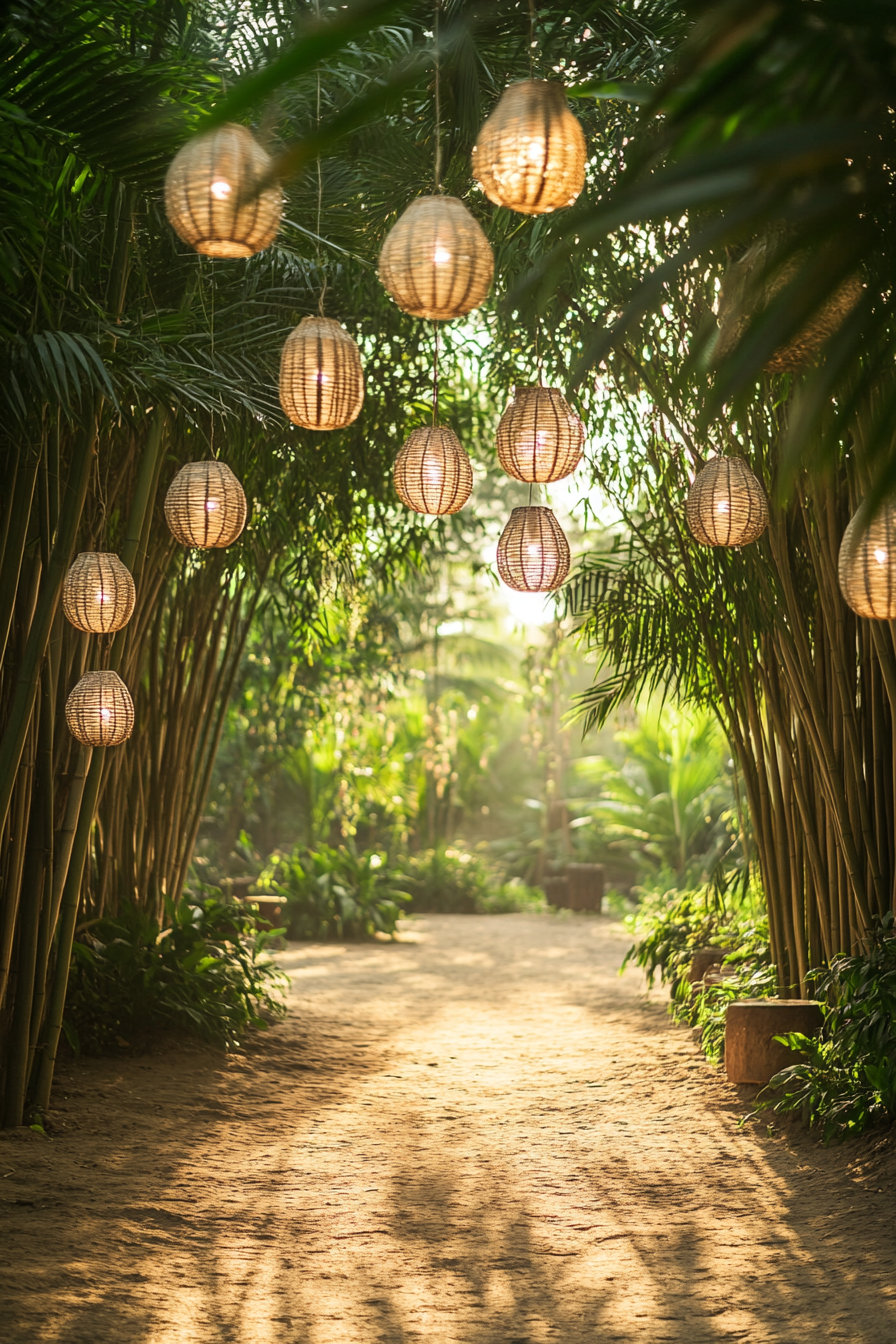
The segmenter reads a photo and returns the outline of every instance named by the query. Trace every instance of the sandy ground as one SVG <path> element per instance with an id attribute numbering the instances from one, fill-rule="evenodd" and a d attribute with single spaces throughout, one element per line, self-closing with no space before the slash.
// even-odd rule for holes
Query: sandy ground
<path id="1" fill-rule="evenodd" d="M 659 994 L 646 1000 L 638 973 L 617 976 L 624 935 L 604 918 L 443 916 L 414 921 L 401 945 L 293 945 L 281 958 L 294 979 L 289 1019 L 244 1054 L 226 1059 L 198 1047 L 170 1049 L 141 1059 L 89 1061 L 63 1069 L 52 1139 L 23 1130 L 0 1134 L 0 1337 L 5 1343 L 364 1344 L 421 1340 L 450 1344 L 512 1344 L 746 1340 L 752 1343 L 830 1340 L 891 1344 L 896 1340 L 893 1148 L 888 1138 L 828 1152 L 797 1128 L 773 1138 L 764 1128 L 738 1129 L 745 1100 L 699 1057 L 689 1032 L 670 1026 Z"/>

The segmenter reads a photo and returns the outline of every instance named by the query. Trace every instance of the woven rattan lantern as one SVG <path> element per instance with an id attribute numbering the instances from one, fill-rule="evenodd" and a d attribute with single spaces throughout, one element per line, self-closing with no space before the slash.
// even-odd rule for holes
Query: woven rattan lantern
<path id="1" fill-rule="evenodd" d="M 514 508 L 498 543 L 497 564 L 500 577 L 509 588 L 524 592 L 547 592 L 558 588 L 566 578 L 570 568 L 570 548 L 565 535 L 550 508 L 538 504 Z"/>
<path id="2" fill-rule="evenodd" d="M 393 472 L 396 491 L 405 506 L 419 513 L 441 515 L 456 513 L 467 503 L 472 491 L 473 480 L 470 459 L 451 428 L 434 426 L 415 429 L 405 442 L 396 459 Z"/>
<path id="3" fill-rule="evenodd" d="M 756 541 L 766 528 L 768 521 L 768 508 L 766 496 L 762 486 L 743 459 L 719 457 L 711 461 L 697 475 L 690 489 L 686 506 L 687 523 L 695 539 L 701 544 L 718 547 L 739 547 Z"/>
<path id="4" fill-rule="evenodd" d="M 548 483 L 564 478 L 573 472 L 581 459 L 584 440 L 584 427 L 558 389 L 542 387 L 515 387 L 512 401 L 502 417 L 497 430 L 497 452 L 503 470 L 510 476 L 520 481 L 532 483 Z"/>
<path id="5" fill-rule="evenodd" d="M 119 745 L 130 737 L 134 724 L 134 707 L 129 691 L 115 671 L 96 671 L 86 673 L 72 690 L 65 705 L 66 722 L 72 735 L 85 745 L 100 747 Z"/>
<path id="6" fill-rule="evenodd" d="M 173 535 L 184 546 L 196 548 L 223 548 L 235 541 L 244 529 L 247 517 L 246 497 L 238 479 L 226 465 L 215 460 L 186 464 L 175 477 L 168 491 L 164 506 L 166 519 Z"/>
<path id="7" fill-rule="evenodd" d="M 721 285 L 717 317 L 719 333 L 713 352 L 716 362 L 727 357 L 734 349 L 754 318 L 758 316 L 778 293 L 794 279 L 804 261 L 800 253 L 789 257 L 768 283 L 763 280 L 763 273 L 768 263 L 769 248 L 775 245 L 775 238 L 762 238 L 752 245 L 744 255 L 727 269 Z M 769 373 L 796 372 L 815 361 L 825 343 L 839 328 L 861 297 L 863 290 L 861 280 L 853 275 L 843 283 L 829 301 L 821 306 L 806 325 L 786 345 L 779 347 L 764 366 Z"/>
<path id="8" fill-rule="evenodd" d="M 560 83 L 529 79 L 513 84 L 506 89 L 494 111 L 482 127 L 472 157 L 473 174 L 492 203 L 525 214 L 541 214 L 572 205 L 584 186 L 586 147 L 582 128 L 568 108 L 564 88 Z"/>
<path id="9" fill-rule="evenodd" d="M 268 177 L 273 162 L 245 126 L 229 124 L 188 141 L 177 154 L 169 167 L 165 187 L 165 204 L 169 221 L 182 240 L 200 253 L 219 258 L 246 258 L 268 247 L 277 235 L 284 201 L 279 186 L 271 184 L 258 191 L 259 183 Z"/>
<path id="10" fill-rule="evenodd" d="M 896 502 L 890 501 L 882 507 L 869 524 L 864 509 L 860 509 L 851 520 L 844 534 L 839 553 L 839 583 L 846 602 L 860 616 L 880 620 L 896 620 Z"/>
<path id="11" fill-rule="evenodd" d="M 358 346 L 338 321 L 326 318 L 309 316 L 303 319 L 288 337 L 282 353 L 280 372 L 280 400 L 286 414 L 293 423 L 313 430 L 332 430 L 345 427 L 357 418 L 364 400 L 364 382 Z"/>
<path id="12" fill-rule="evenodd" d="M 494 267 L 492 250 L 482 229 L 459 199 L 449 196 L 435 195 L 418 198 L 410 204 L 385 239 L 379 256 L 379 274 L 384 286 L 402 310 L 416 317 L 438 320 L 450 320 L 467 314 L 482 303 L 491 285 Z"/>
<path id="13" fill-rule="evenodd" d="M 106 634 L 120 630 L 129 622 L 134 610 L 136 598 L 135 585 L 130 572 L 115 553 L 84 552 L 78 555 L 65 578 L 62 598 L 64 614 L 71 624 L 81 631 L 97 634 Z"/>

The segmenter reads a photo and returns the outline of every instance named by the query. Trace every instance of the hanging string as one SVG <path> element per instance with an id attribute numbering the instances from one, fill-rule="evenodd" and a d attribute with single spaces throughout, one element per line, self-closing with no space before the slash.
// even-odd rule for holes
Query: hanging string
<path id="1" fill-rule="evenodd" d="M 316 226 L 316 261 L 318 273 L 321 278 L 318 304 L 319 316 L 324 317 L 324 301 L 327 285 L 326 274 L 322 267 L 321 244 L 322 196 L 322 172 L 321 157 L 318 153 L 317 160 L 317 203 Z M 321 120 L 321 75 L 318 67 L 316 82 L 316 127 L 319 135 Z M 319 0 L 315 0 L 315 11 L 318 22 L 320 18 L 320 5 Z"/>
<path id="2" fill-rule="evenodd" d="M 433 378 L 433 397 L 432 420 L 433 427 L 437 425 L 438 411 L 438 383 L 439 361 L 439 329 L 437 323 L 433 322 L 434 336 L 434 355 Z"/>
<path id="3" fill-rule="evenodd" d="M 530 79 L 534 78 L 535 25 L 537 16 L 535 0 L 529 0 L 528 6 L 529 14 L 529 61 Z"/>
<path id="4" fill-rule="evenodd" d="M 210 276 L 210 347 L 212 367 L 214 371 L 215 351 L 215 294 L 213 265 L 210 260 L 209 264 Z M 210 421 L 210 449 L 212 458 L 217 459 L 217 454 L 215 448 L 215 420 L 214 409 L 212 407 Z"/>
<path id="5" fill-rule="evenodd" d="M 442 192 L 442 91 L 439 85 L 439 9 L 443 0 L 435 0 L 435 21 L 433 25 L 433 49 L 435 53 L 435 191 Z"/>

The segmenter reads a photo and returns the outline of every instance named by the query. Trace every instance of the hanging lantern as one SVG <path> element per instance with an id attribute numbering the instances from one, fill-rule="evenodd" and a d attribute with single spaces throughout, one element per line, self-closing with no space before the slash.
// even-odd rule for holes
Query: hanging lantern
<path id="1" fill-rule="evenodd" d="M 525 214 L 541 214 L 572 205 L 584 187 L 586 145 L 581 125 L 569 110 L 563 85 L 553 81 L 525 80 L 509 86 L 502 95 L 494 111 L 482 127 L 472 157 L 473 174 L 492 203 Z"/>
<path id="2" fill-rule="evenodd" d="M 695 539 L 701 544 L 717 547 L 740 547 L 756 541 L 766 528 L 768 521 L 768 508 L 766 496 L 762 486 L 743 459 L 719 457 L 711 461 L 697 475 L 689 491 L 686 507 L 687 523 Z"/>
<path id="3" fill-rule="evenodd" d="M 418 198 L 409 205 L 385 239 L 379 256 L 379 272 L 382 283 L 402 310 L 416 317 L 447 321 L 465 315 L 480 305 L 488 292 L 493 277 L 494 261 L 491 247 L 481 227 L 459 199 L 449 196 L 436 195 Z"/>
<path id="4" fill-rule="evenodd" d="M 136 598 L 135 586 L 131 573 L 115 553 L 84 552 L 78 555 L 67 574 L 64 582 L 62 600 L 64 614 L 71 624 L 81 631 L 97 634 L 105 634 L 117 631 L 126 626 L 133 614 Z"/>
<path id="5" fill-rule="evenodd" d="M 396 457 L 393 473 L 396 490 L 403 504 L 416 512 L 434 515 L 444 515 L 456 513 L 466 504 L 472 492 L 473 480 L 470 459 L 454 432 L 449 427 L 424 427 L 413 430 Z"/>
<path id="6" fill-rule="evenodd" d="M 282 192 L 276 184 L 257 189 L 270 173 L 272 161 L 245 126 L 229 124 L 194 138 L 181 148 L 169 167 L 165 185 L 165 202 L 168 219 L 180 238 L 201 254 L 221 258 L 246 258 L 268 247 L 277 235 L 283 206 Z"/>
<path id="7" fill-rule="evenodd" d="M 364 382 L 358 346 L 339 322 L 327 318 L 310 316 L 303 319 L 288 337 L 282 353 L 280 372 L 280 400 L 286 414 L 293 423 L 313 430 L 331 430 L 345 427 L 357 418 L 364 400 Z"/>
<path id="8" fill-rule="evenodd" d="M 838 572 L 840 587 L 847 604 L 860 616 L 880 620 L 896 620 L 896 502 L 890 501 L 881 508 L 868 525 L 865 509 L 860 509 L 849 522 L 840 546 Z"/>
<path id="9" fill-rule="evenodd" d="M 524 592 L 547 592 L 558 588 L 566 579 L 570 566 L 570 548 L 566 537 L 550 508 L 538 504 L 514 508 L 500 539 L 497 550 L 497 564 L 500 577 L 509 588 Z"/>
<path id="10" fill-rule="evenodd" d="M 164 508 L 170 530 L 182 545 L 195 548 L 224 548 L 234 542 L 244 529 L 247 518 L 246 498 L 239 480 L 225 464 L 215 460 L 186 464 L 176 475 L 167 493 Z"/>
<path id="11" fill-rule="evenodd" d="M 134 724 L 134 706 L 128 689 L 115 671 L 96 671 L 86 673 L 70 693 L 65 706 L 66 723 L 73 736 L 85 745 L 100 747 L 119 745 L 130 737 Z"/>
<path id="12" fill-rule="evenodd" d="M 512 401 L 502 417 L 497 430 L 497 451 L 501 466 L 508 475 L 520 481 L 532 483 L 548 483 L 564 478 L 573 472 L 581 459 L 584 440 L 584 427 L 558 389 L 541 387 L 515 387 Z"/>

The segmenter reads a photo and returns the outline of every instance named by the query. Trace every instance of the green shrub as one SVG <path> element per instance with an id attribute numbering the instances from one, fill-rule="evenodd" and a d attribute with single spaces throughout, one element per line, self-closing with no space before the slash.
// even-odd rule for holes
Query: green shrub
<path id="1" fill-rule="evenodd" d="M 408 893 L 414 912 L 481 914 L 496 914 L 526 911 L 540 911 L 547 908 L 543 892 L 526 884 L 517 878 L 504 882 L 482 856 L 459 848 L 441 846 L 405 858 L 396 874 L 396 882 Z"/>
<path id="2" fill-rule="evenodd" d="M 256 931 L 254 919 L 244 907 L 213 898 L 167 906 L 164 925 L 133 906 L 125 906 L 116 917 L 97 920 L 82 929 L 74 943 L 65 1021 L 66 1036 L 77 1051 L 100 1053 L 133 1044 L 135 1038 L 162 1029 L 181 1029 L 229 1049 L 239 1044 L 249 1028 L 266 1028 L 265 1015 L 276 1016 L 284 1011 L 279 995 L 287 980 L 263 955 L 274 933 Z"/>
<path id="3" fill-rule="evenodd" d="M 770 1081 L 769 1094 L 758 1101 L 757 1111 L 771 1109 L 778 1113 L 800 1111 L 809 1124 L 822 1126 L 824 1142 L 838 1142 L 896 1118 L 896 940 L 893 913 L 889 913 L 875 933 L 873 949 L 865 955 L 836 957 L 828 969 L 813 974 L 817 996 L 823 1003 L 824 1023 L 817 1039 L 796 1032 L 780 1039 L 806 1056 L 806 1062 L 788 1066 Z"/>
<path id="4" fill-rule="evenodd" d="M 708 885 L 693 891 L 653 892 L 646 897 L 639 911 L 625 922 L 637 938 L 623 961 L 623 970 L 631 961 L 643 969 L 651 986 L 657 977 L 671 988 L 670 1013 L 677 1022 L 699 1029 L 702 1050 L 717 1065 L 723 1057 L 725 1022 L 728 1005 L 735 999 L 769 997 L 777 993 L 776 969 L 771 963 L 767 920 L 755 914 L 758 893 L 749 892 L 735 904 L 726 891 Z M 720 959 L 728 974 L 719 985 L 693 987 L 688 976 L 694 953 L 704 946 L 718 946 L 725 951 Z"/>
<path id="5" fill-rule="evenodd" d="M 285 899 L 288 906 L 289 933 L 294 938 L 337 939 L 371 938 L 378 932 L 394 937 L 398 920 L 409 897 L 395 886 L 381 854 L 371 850 L 359 856 L 343 845 L 337 848 L 321 845 L 312 850 L 298 846 L 288 856 L 275 851 L 259 877 L 257 885 Z"/>

